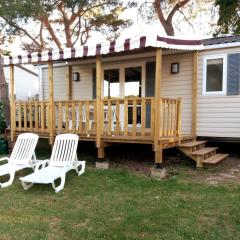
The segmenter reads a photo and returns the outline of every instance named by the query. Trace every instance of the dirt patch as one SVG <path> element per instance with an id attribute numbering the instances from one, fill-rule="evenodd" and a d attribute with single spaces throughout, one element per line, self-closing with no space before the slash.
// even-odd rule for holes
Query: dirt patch
<path id="1" fill-rule="evenodd" d="M 214 172 L 211 173 L 211 176 L 208 176 L 205 180 L 205 182 L 212 185 L 216 185 L 220 183 L 225 183 L 234 181 L 234 182 L 238 181 L 239 183 L 240 179 L 240 158 L 236 158 L 229 157 L 220 164 L 219 165 Z"/>
<path id="2" fill-rule="evenodd" d="M 190 178 L 193 182 L 194 181 L 201 183 L 205 183 L 211 185 L 216 185 L 224 183 L 239 182 L 240 180 L 240 158 L 238 157 L 229 157 L 216 165 L 205 165 L 204 168 L 200 169 L 196 169 L 195 167 L 195 163 L 189 159 L 184 163 L 179 164 L 171 165 L 168 166 L 168 171 L 169 171 L 171 175 L 185 175 L 188 181 Z"/>
<path id="3" fill-rule="evenodd" d="M 216 165 L 206 166 L 202 169 L 196 169 L 195 162 L 181 154 L 165 156 L 163 165 L 167 170 L 168 176 L 172 177 L 180 175 L 185 177 L 189 180 L 190 177 L 194 181 L 201 183 L 206 183 L 210 185 L 215 185 L 223 183 L 228 183 L 233 182 L 240 181 L 240 158 L 235 156 L 233 157 L 229 157 L 220 163 Z M 149 161 L 125 158 L 119 159 L 115 158 L 114 160 L 109 160 L 110 164 L 110 168 L 114 168 L 123 169 L 132 172 L 137 172 L 143 174 L 150 175 L 150 169 L 155 162 Z"/>
<path id="4" fill-rule="evenodd" d="M 119 159 L 121 160 L 110 161 L 110 168 L 115 168 L 127 170 L 131 172 L 138 172 L 143 174 L 150 175 L 150 167 L 152 167 L 152 164 L 144 161 L 139 161 L 127 159 Z"/>

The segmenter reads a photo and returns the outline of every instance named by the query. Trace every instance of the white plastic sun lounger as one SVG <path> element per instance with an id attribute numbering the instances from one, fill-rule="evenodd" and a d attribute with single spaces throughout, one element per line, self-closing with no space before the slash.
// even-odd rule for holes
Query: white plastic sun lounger
<path id="1" fill-rule="evenodd" d="M 36 146 L 39 138 L 38 135 L 30 133 L 26 133 L 19 135 L 16 142 L 11 155 L 10 158 L 6 157 L 0 159 L 0 161 L 7 161 L 7 163 L 2 165 L 0 165 L 0 176 L 8 175 L 9 174 L 10 176 L 8 181 L 0 184 L 2 188 L 10 186 L 13 182 L 15 177 L 16 172 L 25 168 L 30 168 L 34 169 L 35 166 L 37 162 L 36 160 L 35 151 Z"/>
<path id="2" fill-rule="evenodd" d="M 84 173 L 85 169 L 85 161 L 77 161 L 77 148 L 79 139 L 77 135 L 73 134 L 63 134 L 57 136 L 54 145 L 52 153 L 50 160 L 45 160 L 38 163 L 35 168 L 35 172 L 29 175 L 20 178 L 23 188 L 27 190 L 32 187 L 34 183 L 39 184 L 49 184 L 51 183 L 56 193 L 60 191 L 64 188 L 65 183 L 66 173 L 71 170 L 76 170 L 78 176 Z M 55 180 L 61 179 L 60 185 L 57 188 L 55 185 Z"/>

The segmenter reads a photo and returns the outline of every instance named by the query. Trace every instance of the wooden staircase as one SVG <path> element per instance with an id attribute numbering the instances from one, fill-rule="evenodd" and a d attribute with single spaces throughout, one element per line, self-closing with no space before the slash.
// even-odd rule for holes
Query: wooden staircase
<path id="1" fill-rule="evenodd" d="M 228 155 L 229 154 L 217 154 L 217 147 L 205 147 L 205 145 L 207 141 L 190 141 L 192 142 L 182 143 L 178 146 L 178 148 L 179 150 L 192 159 L 196 162 L 196 167 L 200 168 L 203 167 L 203 164 L 216 164 L 225 159 Z"/>

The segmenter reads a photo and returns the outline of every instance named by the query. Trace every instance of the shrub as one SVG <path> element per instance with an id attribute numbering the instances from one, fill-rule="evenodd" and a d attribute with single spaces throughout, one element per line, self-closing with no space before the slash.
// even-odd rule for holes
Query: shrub
<path id="1" fill-rule="evenodd" d="M 4 131 L 6 127 L 5 113 L 5 109 L 4 104 L 3 102 L 0 102 L 0 133 L 4 132 Z"/>

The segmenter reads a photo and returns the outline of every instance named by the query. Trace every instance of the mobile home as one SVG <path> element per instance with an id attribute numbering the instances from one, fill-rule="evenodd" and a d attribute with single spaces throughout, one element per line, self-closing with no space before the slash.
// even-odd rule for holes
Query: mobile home
<path id="1" fill-rule="evenodd" d="M 14 64 L 39 64 L 40 96 L 39 101 L 17 101 L 11 96 L 11 136 L 13 140 L 19 133 L 29 131 L 38 133 L 41 137 L 48 138 L 51 144 L 57 134 L 68 132 L 77 133 L 82 141 L 94 141 L 98 150 L 98 158 L 104 158 L 104 148 L 115 143 L 126 143 L 151 144 L 155 153 L 155 163 L 161 166 L 163 149 L 177 147 L 196 162 L 197 167 L 201 167 L 205 164 L 214 164 L 224 159 L 227 154 L 217 154 L 217 148 L 205 146 L 206 140 L 197 140 L 197 137 L 240 141 L 240 69 L 240 37 L 232 36 L 202 40 L 188 40 L 166 37 L 154 36 L 145 36 L 138 38 L 99 44 L 77 48 L 57 50 L 15 57 L 3 57 L 2 61 L 4 65 L 9 65 L 11 70 L 11 87 L 14 83 Z"/>

